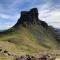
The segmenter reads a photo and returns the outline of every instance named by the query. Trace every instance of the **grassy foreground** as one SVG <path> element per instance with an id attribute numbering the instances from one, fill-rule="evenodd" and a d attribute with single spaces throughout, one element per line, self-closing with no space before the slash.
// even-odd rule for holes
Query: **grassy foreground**
<path id="1" fill-rule="evenodd" d="M 2 34 L 2 36 L 0 33 L 0 49 L 2 49 L 2 51 L 0 53 L 0 60 L 12 60 L 15 58 L 13 56 L 9 56 L 4 54 L 3 51 L 5 51 L 5 50 L 9 52 L 14 55 L 18 56 L 27 54 L 31 54 L 38 53 L 50 50 L 54 49 L 52 50 L 57 49 L 59 49 L 59 45 L 55 39 L 53 31 L 52 31 L 49 29 L 45 29 L 44 27 L 36 25 L 32 25 L 31 27 L 25 27 L 21 26 L 17 29 L 16 29 L 13 31 L 6 34 Z"/>

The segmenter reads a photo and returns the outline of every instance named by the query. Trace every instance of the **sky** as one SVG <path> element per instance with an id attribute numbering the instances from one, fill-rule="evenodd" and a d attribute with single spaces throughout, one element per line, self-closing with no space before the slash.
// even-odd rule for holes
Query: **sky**
<path id="1" fill-rule="evenodd" d="M 45 21 L 50 25 L 56 28 L 60 28 L 60 0 L 0 0 L 0 30 L 8 29 L 14 25 L 14 23 L 15 25 L 18 20 L 20 16 L 20 12 L 23 11 L 27 10 L 27 11 L 32 8 L 38 8 L 39 14 L 39 19 Z"/>

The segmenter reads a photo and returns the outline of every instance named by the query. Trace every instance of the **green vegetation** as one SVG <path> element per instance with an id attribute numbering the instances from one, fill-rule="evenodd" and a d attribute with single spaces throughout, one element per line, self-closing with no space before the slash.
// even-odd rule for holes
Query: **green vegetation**
<path id="1" fill-rule="evenodd" d="M 54 34 L 50 32 L 52 31 L 49 31 L 49 29 L 47 30 L 41 26 L 36 25 L 32 25 L 29 29 L 29 27 L 21 27 L 10 33 L 6 34 L 4 34 L 4 35 L 0 37 L 0 41 L 5 42 L 6 42 L 7 46 L 7 47 L 11 44 L 13 48 L 13 45 L 17 47 L 16 49 L 18 49 L 22 51 L 29 52 L 38 52 L 43 51 L 47 49 L 55 49 L 59 47 L 57 47 L 58 45 L 55 39 L 54 38 Z M 3 46 L 4 48 L 5 44 L 1 45 L 0 43 L 1 46 L 0 47 Z"/>
<path id="2" fill-rule="evenodd" d="M 0 34 L 0 48 L 1 46 L 2 50 L 6 50 L 10 52 L 15 55 L 19 56 L 20 55 L 28 54 L 32 54 L 41 52 L 53 49 L 54 51 L 54 49 L 58 49 L 58 47 L 59 49 L 58 44 L 55 39 L 54 36 L 53 32 L 49 29 L 46 29 L 41 26 L 35 25 L 30 26 L 32 27 L 25 27 L 21 26 L 17 29 L 16 29 L 13 31 L 6 34 L 2 34 L 2 37 Z M 8 57 L 10 58 L 11 60 L 13 59 L 12 58 L 13 57 Z M 4 60 L 6 59 L 5 58 L 3 59 L 2 57 L 1 60 Z M 6 57 L 7 59 L 6 60 L 8 60 L 7 55 Z M 4 57 L 6 56 L 4 55 L 3 55 Z"/>

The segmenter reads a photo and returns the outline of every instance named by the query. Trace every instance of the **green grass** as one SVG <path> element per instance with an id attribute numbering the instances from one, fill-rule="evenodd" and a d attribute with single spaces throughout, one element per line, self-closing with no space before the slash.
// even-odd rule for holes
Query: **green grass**
<path id="1" fill-rule="evenodd" d="M 3 49 L 7 50 L 15 54 L 18 56 L 18 55 L 24 55 L 24 54 L 34 54 L 34 53 L 39 53 L 40 52 L 46 51 L 51 49 L 58 49 L 59 47 L 58 47 L 58 43 L 56 41 L 54 37 L 54 34 L 50 30 L 46 30 L 45 28 L 42 27 L 42 26 L 38 26 L 38 25 L 32 25 L 31 27 L 23 27 L 21 26 L 20 28 L 14 30 L 14 31 L 7 34 L 4 34 L 2 36 L 0 35 L 0 46 Z M 3 60 L 4 57 L 1 60 Z M 6 60 L 8 60 L 8 58 Z M 11 57 L 10 58 L 11 58 Z M 12 60 L 12 59 L 11 60 Z"/>

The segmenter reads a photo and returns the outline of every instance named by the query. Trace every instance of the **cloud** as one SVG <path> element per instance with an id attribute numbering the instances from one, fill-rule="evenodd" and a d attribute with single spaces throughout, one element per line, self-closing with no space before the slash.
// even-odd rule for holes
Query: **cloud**
<path id="1" fill-rule="evenodd" d="M 10 20 L 14 19 L 15 19 L 15 20 L 19 18 L 20 15 L 19 14 L 13 15 L 14 16 L 4 14 L 0 14 L 0 19 L 8 19 L 8 20 L 12 19 Z"/>
<path id="2" fill-rule="evenodd" d="M 60 19 L 60 0 L 37 0 L 39 1 L 35 0 L 8 0 L 10 1 L 6 0 L 1 0 L 0 3 L 0 27 L 1 25 L 0 29 L 4 29 L 5 28 L 3 27 L 8 28 L 8 25 L 10 28 L 10 24 L 12 27 L 17 21 L 20 16 L 20 12 L 23 10 L 29 10 L 30 8 L 37 7 L 39 11 L 39 18 L 42 20 L 46 21 L 49 25 L 53 25 L 55 27 L 60 27 L 60 23 L 59 25 Z M 3 25 L 5 26 L 2 26 Z"/>
<path id="3" fill-rule="evenodd" d="M 46 5 L 41 5 L 43 6 L 39 8 L 39 19 L 40 19 L 47 22 L 48 24 L 54 26 L 52 27 L 60 28 L 60 9 L 50 9 L 52 8 L 48 6 L 50 5 L 44 4 Z"/>
<path id="4" fill-rule="evenodd" d="M 60 21 L 60 11 L 56 10 L 57 11 L 51 10 L 53 11 L 49 10 L 41 10 L 43 11 L 39 11 L 39 18 L 47 21 L 48 22 L 54 22 L 52 21 L 56 22 Z"/>
<path id="5" fill-rule="evenodd" d="M 8 27 L 4 26 L 0 26 L 0 30 L 3 30 L 11 28 L 13 26 L 6 26 Z"/>
<path id="6" fill-rule="evenodd" d="M 0 18 L 9 19 L 11 17 L 9 16 L 4 14 L 0 14 Z"/>
<path id="7" fill-rule="evenodd" d="M 13 26 L 14 26 L 14 25 L 17 21 L 20 16 L 20 14 L 12 15 L 14 16 L 4 14 L 0 14 L 0 30 L 8 29 Z"/>

